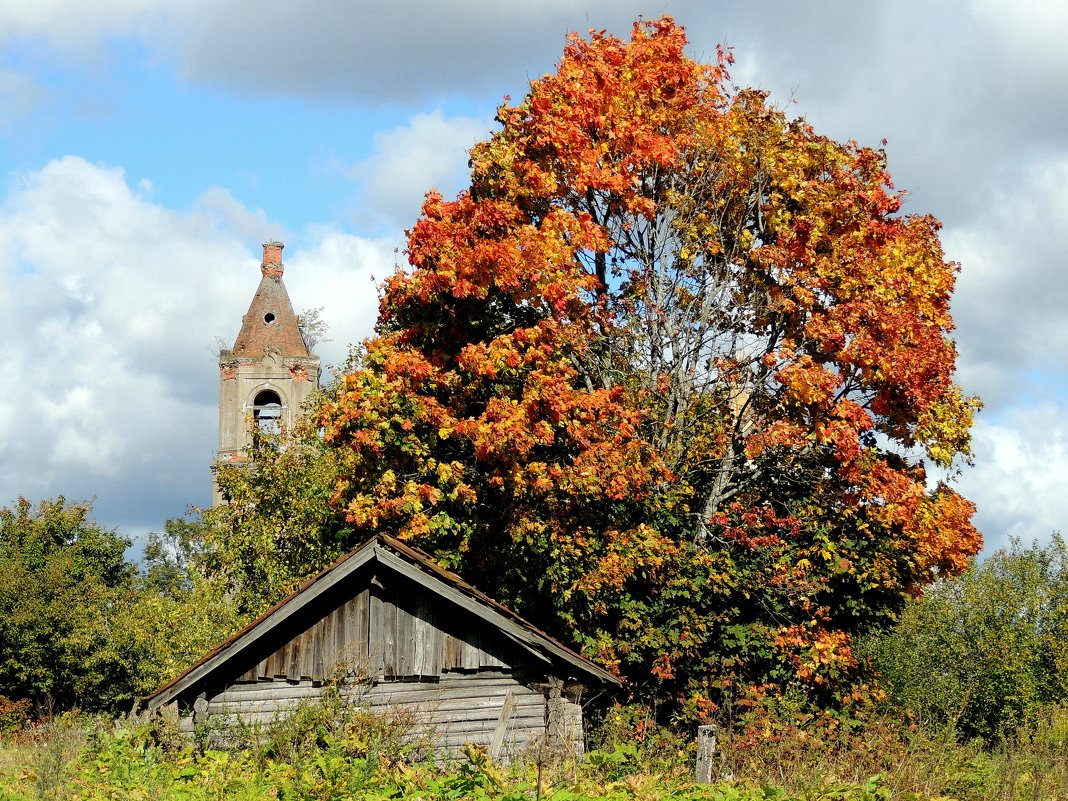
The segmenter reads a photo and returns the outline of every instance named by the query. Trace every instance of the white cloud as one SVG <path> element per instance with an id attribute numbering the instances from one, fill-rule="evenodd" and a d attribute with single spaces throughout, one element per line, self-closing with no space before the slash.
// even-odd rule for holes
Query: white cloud
<path id="1" fill-rule="evenodd" d="M 30 2 L 15 0 L 3 0 L 0 4 L 0 30 L 9 36 L 45 37 L 60 48 L 85 53 L 95 49 L 103 37 L 111 35 L 123 35 L 139 29 L 157 15 L 166 4 L 158 0 L 101 0 L 79 7 L 75 14 L 69 0 L 34 0 Z M 184 4 L 190 12 L 201 3 L 194 0 L 185 0 Z"/>
<path id="2" fill-rule="evenodd" d="M 1062 189 L 1068 181 L 1068 155 L 1022 169 L 1017 176 L 1006 175 L 999 184 L 989 184 L 983 211 L 967 224 L 948 227 L 943 237 L 947 255 L 963 265 L 953 303 L 961 355 L 961 381 L 969 391 L 981 393 L 995 411 L 1021 394 L 1029 392 L 1032 375 L 1064 375 L 1068 369 L 1068 317 L 1063 311 L 1068 304 L 1068 278 L 1061 244 L 1068 230 L 1068 201 Z"/>
<path id="3" fill-rule="evenodd" d="M 254 242 L 258 240 L 286 240 L 292 236 L 280 223 L 269 220 L 265 209 L 249 209 L 234 197 L 229 190 L 221 187 L 213 187 L 200 194 L 195 203 L 195 209 L 213 218 L 217 224 L 244 240 Z"/>
<path id="4" fill-rule="evenodd" d="M 1009 47 L 1009 51 L 1000 50 L 990 56 L 998 61 L 1006 61 L 1024 59 L 1064 73 L 1068 64 L 1065 54 L 1065 44 L 1068 39 L 1068 6 L 1062 3 L 1045 0 L 973 0 L 971 7 L 975 18 L 1001 42 Z"/>
<path id="5" fill-rule="evenodd" d="M 432 187 L 451 199 L 467 182 L 468 151 L 475 143 L 488 137 L 491 122 L 465 117 L 447 118 L 440 109 L 433 112 L 413 116 L 407 124 L 373 134 L 373 154 L 348 170 L 348 175 L 359 183 L 361 201 L 358 222 L 381 224 L 397 229 L 411 224 L 418 216 L 425 195 Z"/>
<path id="6" fill-rule="evenodd" d="M 285 280 L 297 311 L 323 306 L 322 318 L 329 326 L 328 337 L 333 341 L 321 343 L 316 349 L 325 367 L 343 365 L 350 345 L 358 343 L 372 334 L 378 308 L 377 284 L 393 272 L 395 239 L 368 239 L 354 236 L 326 226 L 311 228 L 305 235 L 312 245 L 287 257 Z"/>
<path id="7" fill-rule="evenodd" d="M 984 535 L 986 553 L 1006 545 L 1010 536 L 1020 537 L 1026 542 L 1036 539 L 1044 542 L 1052 531 L 1068 532 L 1068 494 L 1064 490 L 1064 478 L 1068 473 L 1068 408 L 1063 403 L 1028 407 L 1017 407 L 993 420 L 980 419 L 974 430 L 975 467 L 966 471 L 957 484 L 964 495 L 980 502 L 975 521 Z"/>
<path id="8" fill-rule="evenodd" d="M 6 346 L 0 364 L 5 380 L 0 399 L 0 505 L 21 494 L 34 498 L 63 494 L 76 498 L 96 497 L 99 517 L 141 531 L 208 499 L 217 420 L 217 367 L 205 349 L 215 335 L 235 333 L 259 280 L 258 254 L 230 227 L 234 220 L 257 223 L 263 218 L 216 189 L 191 212 L 179 212 L 156 205 L 131 189 L 122 170 L 91 164 L 77 157 L 65 157 L 19 179 L 0 209 L 0 337 Z M 348 340 L 366 336 L 373 322 L 374 290 L 364 275 L 385 272 L 392 261 L 388 246 L 319 228 L 302 237 L 310 244 L 291 258 L 290 292 L 298 306 L 325 304 L 342 352 Z M 201 210 L 210 201 L 226 210 L 225 220 Z"/>

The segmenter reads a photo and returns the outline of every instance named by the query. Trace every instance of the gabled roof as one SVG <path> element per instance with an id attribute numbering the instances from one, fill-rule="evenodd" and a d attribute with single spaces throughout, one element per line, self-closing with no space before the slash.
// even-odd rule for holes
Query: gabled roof
<path id="1" fill-rule="evenodd" d="M 375 561 L 418 583 L 444 600 L 465 609 L 496 628 L 507 638 L 541 662 L 569 667 L 577 675 L 601 684 L 621 684 L 617 678 L 539 630 L 509 609 L 468 584 L 456 574 L 441 567 L 425 553 L 387 535 L 379 534 L 304 583 L 292 594 L 240 631 L 219 645 L 198 662 L 147 699 L 147 706 L 154 707 L 168 703 L 277 630 L 313 601 L 344 582 L 361 567 Z"/>
<path id="2" fill-rule="evenodd" d="M 264 253 L 261 268 L 262 278 L 248 310 L 243 319 L 240 331 L 229 353 L 233 357 L 261 358 L 271 349 L 277 350 L 282 357 L 307 357 L 311 355 L 301 333 L 298 322 L 282 278 L 284 268 L 281 260 L 282 242 L 269 242 L 264 244 Z"/>

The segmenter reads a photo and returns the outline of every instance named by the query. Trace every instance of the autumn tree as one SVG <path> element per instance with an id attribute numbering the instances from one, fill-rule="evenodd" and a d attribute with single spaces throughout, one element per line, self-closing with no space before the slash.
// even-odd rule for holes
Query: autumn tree
<path id="1" fill-rule="evenodd" d="M 881 151 L 828 139 L 771 107 L 765 93 L 729 85 L 727 52 L 709 66 L 686 58 L 684 30 L 666 19 L 636 23 L 629 43 L 603 32 L 571 37 L 556 72 L 534 81 L 524 101 L 499 109 L 500 131 L 471 151 L 472 187 L 452 202 L 430 194 L 407 243 L 411 268 L 389 278 L 363 368 L 349 373 L 318 416 L 341 461 L 333 501 L 353 532 L 387 529 L 430 552 L 629 679 L 636 693 L 670 699 L 697 714 L 712 709 L 725 692 L 800 686 L 824 703 L 852 693 L 851 636 L 885 619 L 934 577 L 960 572 L 980 546 L 969 503 L 947 484 L 928 487 L 927 465 L 949 468 L 967 458 L 973 401 L 953 383 L 955 359 L 949 303 L 957 268 L 943 259 L 934 217 L 903 215 Z"/>

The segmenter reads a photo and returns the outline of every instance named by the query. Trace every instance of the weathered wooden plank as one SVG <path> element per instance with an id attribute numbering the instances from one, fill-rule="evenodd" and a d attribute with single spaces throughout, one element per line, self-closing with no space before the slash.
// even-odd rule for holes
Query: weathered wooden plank
<path id="1" fill-rule="evenodd" d="M 299 679 L 299 663 L 300 641 L 299 636 L 286 643 L 284 647 L 284 661 L 281 672 L 283 676 Z"/>
<path id="2" fill-rule="evenodd" d="M 397 676 L 401 675 L 397 669 L 398 662 L 397 657 L 397 609 L 392 592 L 387 591 L 383 598 L 383 676 Z"/>
<path id="3" fill-rule="evenodd" d="M 376 693 L 397 695 L 412 694 L 431 697 L 468 696 L 474 697 L 488 694 L 502 696 L 507 688 L 522 686 L 516 684 L 471 686 L 457 685 L 450 685 L 434 682 L 402 681 L 381 681 L 374 684 Z"/>
<path id="4" fill-rule="evenodd" d="M 313 685 L 309 682 L 297 684 L 282 681 L 280 682 L 264 682 L 242 687 L 232 687 L 213 697 L 210 701 L 224 703 L 260 699 L 281 699 L 290 698 L 301 699 L 318 696 L 322 693 L 322 687 Z"/>
<path id="5" fill-rule="evenodd" d="M 329 659 L 330 665 L 329 669 L 339 676 L 344 675 L 348 672 L 349 668 L 348 664 L 350 655 L 346 649 L 345 628 L 344 624 L 346 605 L 342 604 L 332 611 L 330 617 Z"/>
<path id="6" fill-rule="evenodd" d="M 242 718 L 249 714 L 269 713 L 274 714 L 287 714 L 300 707 L 306 699 L 288 699 L 264 701 L 220 704 L 209 704 L 208 715 L 221 715 L 236 716 Z"/>
<path id="7" fill-rule="evenodd" d="M 441 662 L 441 668 L 442 672 L 452 669 L 462 668 L 463 640 L 451 634 L 445 633 L 443 636 L 443 646 Z"/>
<path id="8" fill-rule="evenodd" d="M 286 711 L 263 711 L 259 712 L 250 712 L 230 715 L 220 714 L 213 716 L 212 723 L 221 723 L 227 720 L 240 724 L 247 725 L 266 725 L 274 722 L 285 715 Z"/>
<path id="9" fill-rule="evenodd" d="M 488 734 L 491 738 L 496 732 L 500 717 L 476 721 L 428 721 L 427 725 L 432 725 L 445 733 L 454 734 Z M 510 716 L 506 723 L 507 736 L 502 738 L 502 743 L 513 740 L 516 733 L 540 733 L 544 731 L 544 726 L 541 721 L 533 718 L 519 718 Z"/>
<path id="10" fill-rule="evenodd" d="M 441 629 L 433 620 L 427 622 L 428 632 L 426 673 L 422 675 L 430 675 L 435 676 L 440 674 L 442 670 L 444 633 Z"/>
<path id="11" fill-rule="evenodd" d="M 439 700 L 466 699 L 498 699 L 497 703 L 511 689 L 521 698 L 529 698 L 538 703 L 542 703 L 543 695 L 519 684 L 484 686 L 433 686 L 422 688 L 408 684 L 399 685 L 391 684 L 377 684 L 371 694 L 376 697 L 388 697 L 400 700 L 434 699 Z"/>
<path id="12" fill-rule="evenodd" d="M 413 655 L 414 649 L 413 632 L 414 622 L 410 613 L 398 604 L 395 608 L 396 627 L 395 632 L 395 665 L 396 675 L 405 677 L 415 675 L 413 668 Z"/>
<path id="13" fill-rule="evenodd" d="M 413 600 L 412 621 L 413 625 L 412 632 L 413 651 L 412 670 L 413 675 L 437 675 L 439 671 L 438 665 L 440 661 L 437 650 L 438 644 L 435 635 L 441 634 L 433 622 L 433 611 L 429 601 L 428 594 L 424 591 L 420 591 Z"/>
<path id="14" fill-rule="evenodd" d="M 315 679 L 322 680 L 325 676 L 322 664 L 322 644 L 323 630 L 322 619 L 319 620 L 309 630 L 309 636 L 308 677 Z"/>
<path id="15" fill-rule="evenodd" d="M 443 694 L 412 692 L 382 692 L 372 689 L 366 695 L 370 703 L 377 705 L 390 703 L 399 704 L 436 704 L 454 708 L 462 707 L 477 708 L 500 706 L 506 693 L 496 693 L 484 695 L 455 693 Z M 518 704 L 539 707 L 544 706 L 544 697 L 539 695 L 516 694 Z"/>
<path id="16" fill-rule="evenodd" d="M 365 676 L 374 676 L 370 664 L 369 624 L 370 610 L 370 593 L 369 588 L 365 588 L 352 602 L 352 611 L 354 627 L 349 641 L 356 644 L 353 658 L 357 663 L 357 669 Z"/>
<path id="17" fill-rule="evenodd" d="M 314 650 L 314 626 L 306 629 L 301 634 L 301 673 L 299 678 L 304 679 L 311 679 L 315 678 L 313 670 Z"/>
<path id="18" fill-rule="evenodd" d="M 287 648 L 283 645 L 270 659 L 270 663 L 268 667 L 267 675 L 271 677 L 283 677 L 287 675 L 288 666 L 289 652 Z"/>
<path id="19" fill-rule="evenodd" d="M 496 761 L 501 758 L 506 736 L 515 704 L 515 692 L 509 691 L 505 697 L 501 708 L 495 729 L 490 742 L 489 753 L 492 759 Z"/>
<path id="20" fill-rule="evenodd" d="M 415 705 L 373 706 L 369 709 L 376 714 L 402 714 L 414 721 L 448 727 L 454 726 L 493 729 L 498 720 L 502 708 L 472 710 L 463 708 L 445 709 Z M 537 727 L 544 727 L 544 715 L 536 708 L 528 707 L 510 711 L 514 721 L 521 721 L 524 726 Z"/>
<path id="21" fill-rule="evenodd" d="M 368 639 L 368 645 L 371 658 L 370 663 L 372 677 L 385 675 L 386 651 L 386 617 L 385 606 L 380 587 L 372 586 L 369 601 L 370 605 Z"/>
<path id="22" fill-rule="evenodd" d="M 470 715 L 481 714 L 493 717 L 503 704 L 504 696 L 490 698 L 477 698 L 443 699 L 431 696 L 407 696 L 373 695 L 369 694 L 366 698 L 368 703 L 373 707 L 395 706 L 416 707 L 432 710 L 465 711 Z M 513 697 L 521 709 L 531 708 L 541 715 L 545 702 L 540 698 L 517 698 Z"/>
<path id="23" fill-rule="evenodd" d="M 335 643 L 335 660 L 340 671 L 347 675 L 366 674 L 365 654 L 366 643 L 359 643 L 358 624 L 357 617 L 359 613 L 357 598 L 351 598 L 338 608 L 336 616 Z"/>
<path id="24" fill-rule="evenodd" d="M 479 632 L 476 626 L 470 625 L 464 633 L 463 642 L 463 647 L 460 666 L 464 669 L 473 670 L 477 670 L 480 665 L 480 661 Z"/>

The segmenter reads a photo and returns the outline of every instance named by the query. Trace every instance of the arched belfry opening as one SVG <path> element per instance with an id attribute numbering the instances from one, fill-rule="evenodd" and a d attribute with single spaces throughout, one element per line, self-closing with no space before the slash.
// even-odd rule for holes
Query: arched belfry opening
<path id="1" fill-rule="evenodd" d="M 310 351 L 305 341 L 283 281 L 282 243 L 273 241 L 264 244 L 260 282 L 232 347 L 219 353 L 220 387 L 218 463 L 240 463 L 245 461 L 253 429 L 275 434 L 289 430 L 304 402 L 317 388 L 321 371 L 319 358 Z M 218 504 L 222 499 L 216 486 L 212 502 Z"/>
<path id="2" fill-rule="evenodd" d="M 278 393 L 272 390 L 265 390 L 258 393 L 255 397 L 252 408 L 254 421 L 257 428 L 263 433 L 274 435 L 280 434 L 282 429 L 282 414 L 283 408 L 282 401 Z"/>

